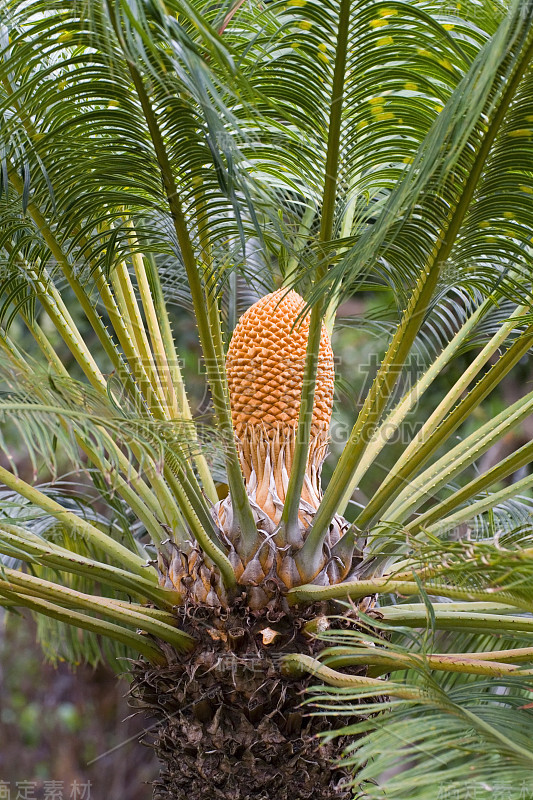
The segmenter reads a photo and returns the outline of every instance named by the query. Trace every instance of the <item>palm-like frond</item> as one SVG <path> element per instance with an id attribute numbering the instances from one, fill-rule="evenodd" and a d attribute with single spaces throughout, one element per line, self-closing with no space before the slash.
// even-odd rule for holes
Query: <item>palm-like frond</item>
<path id="1" fill-rule="evenodd" d="M 363 798 L 444 797 L 465 791 L 484 797 L 504 786 L 510 797 L 519 798 L 527 785 L 531 759 L 528 737 L 532 722 L 529 700 L 531 688 L 529 673 L 520 663 L 532 660 L 531 638 L 523 635 L 491 641 L 479 633 L 468 636 L 468 646 L 462 651 L 450 650 L 444 638 L 422 636 L 405 629 L 392 630 L 385 624 L 366 619 L 380 633 L 340 631 L 333 629 L 320 635 L 329 646 L 322 652 L 321 661 L 299 665 L 323 678 L 327 685 L 313 688 L 309 702 L 311 713 L 337 716 L 337 729 L 333 735 L 357 737 L 344 751 L 343 763 L 353 776 L 351 780 L 356 796 Z M 358 673 L 358 665 L 371 663 L 370 674 L 390 673 L 380 686 L 375 678 L 365 678 Z M 287 669 L 296 669 L 298 656 L 287 658 Z M 352 667 L 352 674 L 345 673 L 348 666 Z"/>
<path id="2" fill-rule="evenodd" d="M 484 682 L 478 681 L 474 692 L 471 685 L 456 688 L 447 695 L 430 681 L 431 691 L 422 677 L 414 674 L 408 685 L 414 692 L 420 691 L 429 696 L 421 702 L 392 700 L 385 703 L 364 699 L 368 692 L 330 690 L 327 696 L 318 696 L 317 705 L 327 705 L 331 713 L 347 711 L 372 715 L 371 720 L 346 727 L 340 732 L 357 737 L 357 743 L 344 754 L 343 763 L 358 776 L 353 782 L 356 796 L 367 798 L 431 798 L 459 792 L 469 792 L 488 797 L 496 791 L 505 790 L 510 798 L 520 798 L 527 789 L 531 767 L 527 755 L 532 721 L 530 712 L 524 709 L 528 696 L 529 682 L 518 678 Z M 517 721 L 520 721 L 520 734 L 517 736 Z"/>

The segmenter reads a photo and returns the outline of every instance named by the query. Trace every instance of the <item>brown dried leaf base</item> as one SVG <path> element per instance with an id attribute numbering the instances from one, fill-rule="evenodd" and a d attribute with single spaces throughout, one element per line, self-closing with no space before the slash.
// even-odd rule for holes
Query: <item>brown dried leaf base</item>
<path id="1" fill-rule="evenodd" d="M 188 617 L 180 623 L 202 640 L 200 645 L 188 659 L 173 654 L 176 660 L 167 667 L 152 667 L 140 662 L 136 665 L 131 693 L 132 704 L 156 714 L 161 723 L 153 746 L 162 764 L 161 776 L 154 784 L 154 800 L 336 800 L 347 800 L 351 793 L 341 786 L 346 776 L 333 763 L 347 741 L 339 740 L 321 745 L 315 734 L 328 729 L 329 722 L 321 718 L 307 716 L 301 708 L 303 688 L 313 679 L 296 682 L 285 679 L 280 673 L 280 656 L 289 652 L 313 652 L 317 646 L 300 632 L 305 620 L 281 614 L 274 619 L 263 614 L 253 614 L 243 608 L 220 615 L 208 608 L 189 608 Z M 321 609 L 313 608 L 305 617 L 316 617 Z"/>

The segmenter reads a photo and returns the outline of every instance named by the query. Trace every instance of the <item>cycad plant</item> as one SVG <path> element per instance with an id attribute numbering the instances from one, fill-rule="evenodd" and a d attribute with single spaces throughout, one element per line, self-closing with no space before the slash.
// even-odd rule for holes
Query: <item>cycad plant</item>
<path id="1" fill-rule="evenodd" d="M 48 655 L 95 662 L 102 658 L 132 673 L 132 700 L 161 718 L 154 745 L 163 765 L 155 798 L 436 798 L 458 786 L 492 794 L 504 779 L 509 797 L 524 797 L 533 761 L 530 680 L 533 553 L 528 442 L 481 472 L 477 461 L 533 412 L 532 387 L 501 413 L 490 414 L 485 403 L 533 344 L 531 277 L 533 166 L 533 4 L 524 2 L 401 0 L 227 0 L 1 0 L 1 198 L 0 202 L 2 427 L 1 602 L 9 609 L 30 608 Z M 365 289 L 393 300 L 362 327 L 380 324 L 388 339 L 371 385 L 359 408 L 353 395 L 344 406 L 353 426 L 323 491 L 321 481 L 334 395 L 334 358 L 330 340 L 340 303 Z M 209 402 L 200 415 L 190 404 L 191 350 L 179 337 L 183 320 L 195 319 Z M 22 480 L 15 457 L 22 449 L 30 455 L 35 479 Z M 414 385 L 402 384 L 413 353 L 423 353 Z M 367 504 L 354 503 L 360 483 L 373 487 Z M 418 431 L 408 425 L 419 403 L 426 413 Z"/>

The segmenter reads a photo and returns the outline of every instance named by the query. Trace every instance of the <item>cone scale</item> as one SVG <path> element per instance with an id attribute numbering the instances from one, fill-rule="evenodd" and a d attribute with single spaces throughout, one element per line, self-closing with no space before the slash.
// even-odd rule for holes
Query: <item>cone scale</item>
<path id="1" fill-rule="evenodd" d="M 300 318 L 305 305 L 303 299 L 295 292 L 282 289 L 261 299 L 241 317 L 232 338 L 227 355 L 227 370 L 233 423 L 237 438 L 248 493 L 276 524 L 280 520 L 293 458 L 309 329 L 309 315 Z M 319 475 L 326 451 L 333 401 L 334 379 L 333 354 L 327 330 L 322 327 L 309 453 L 302 496 L 302 500 L 316 510 L 320 497 Z"/>
<path id="2" fill-rule="evenodd" d="M 294 561 L 295 549 L 287 545 L 280 523 L 294 455 L 309 328 L 309 313 L 304 314 L 305 302 L 295 291 L 281 289 L 264 297 L 248 309 L 236 326 L 227 354 L 227 371 L 233 425 L 246 488 L 261 539 L 255 556 L 247 563 L 239 562 L 238 532 L 235 528 L 230 496 L 215 507 L 217 522 L 225 537 L 235 548 L 234 558 L 239 582 L 259 586 L 270 579 L 285 589 L 306 581 L 310 576 L 301 576 Z M 299 507 L 300 547 L 304 540 L 322 496 L 320 476 L 327 449 L 334 391 L 334 363 L 329 335 L 323 325 L 321 334 L 312 422 L 306 470 Z M 327 564 L 325 554 L 319 582 L 328 583 L 339 580 L 339 563 Z M 327 545 L 328 550 L 337 542 L 347 527 L 346 521 L 337 516 L 330 529 Z"/>

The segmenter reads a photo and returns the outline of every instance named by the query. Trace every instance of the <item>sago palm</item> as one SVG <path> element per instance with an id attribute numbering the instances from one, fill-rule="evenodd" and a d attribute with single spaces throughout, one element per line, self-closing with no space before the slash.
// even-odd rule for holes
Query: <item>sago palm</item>
<path id="1" fill-rule="evenodd" d="M 32 610 L 48 655 L 126 667 L 132 655 L 132 702 L 155 711 L 161 720 L 154 745 L 163 765 L 155 798 L 425 798 L 467 782 L 489 794 L 504 779 L 513 798 L 522 796 L 533 764 L 530 680 L 533 623 L 530 441 L 480 472 L 478 458 L 514 431 L 533 411 L 531 386 L 506 410 L 493 416 L 481 405 L 532 348 L 531 225 L 533 218 L 533 4 L 524 2 L 400 0 L 290 0 L 284 2 L 173 0 L 1 0 L 1 202 L 0 203 L 2 425 L 1 604 Z M 321 481 L 334 395 L 334 360 L 330 339 L 340 302 L 367 289 L 395 301 L 366 324 L 380 324 L 388 338 L 372 383 L 359 408 L 354 396 L 343 410 L 353 426 L 323 491 Z M 176 347 L 183 319 L 196 321 L 210 403 L 199 416 L 190 402 L 188 349 Z M 23 480 L 12 455 L 23 449 L 33 461 L 34 479 Z M 422 353 L 416 383 L 399 391 L 413 352 Z M 428 411 L 416 433 L 409 426 L 418 403 Z M 367 504 L 357 503 L 359 483 L 372 488 Z M 449 379 L 460 355 L 460 378 Z"/>

